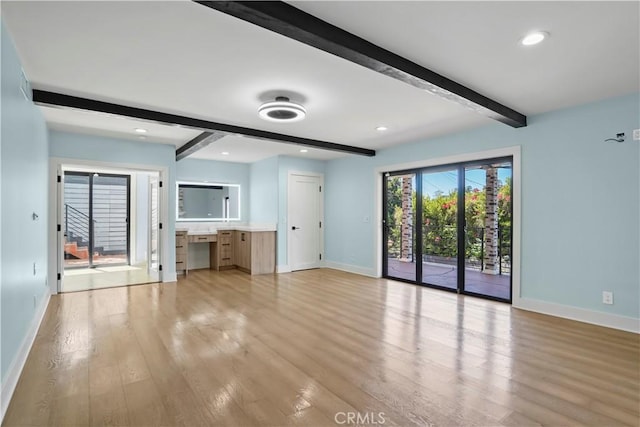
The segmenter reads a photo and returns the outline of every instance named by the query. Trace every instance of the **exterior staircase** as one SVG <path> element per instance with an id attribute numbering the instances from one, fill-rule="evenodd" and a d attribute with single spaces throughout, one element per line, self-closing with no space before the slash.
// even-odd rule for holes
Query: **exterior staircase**
<path id="1" fill-rule="evenodd" d="M 64 248 L 64 253 L 65 259 L 81 259 L 85 260 L 89 258 L 89 252 L 88 247 L 79 247 L 77 242 L 72 242 L 68 243 L 65 243 Z"/>

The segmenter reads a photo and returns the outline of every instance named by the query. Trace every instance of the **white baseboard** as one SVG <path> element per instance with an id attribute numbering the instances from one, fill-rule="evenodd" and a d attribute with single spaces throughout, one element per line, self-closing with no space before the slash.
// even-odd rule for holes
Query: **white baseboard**
<path id="1" fill-rule="evenodd" d="M 175 272 L 168 272 L 163 274 L 163 280 L 161 280 L 165 283 L 170 282 L 176 282 L 177 280 L 177 273 Z"/>
<path id="2" fill-rule="evenodd" d="M 28 330 L 18 350 L 7 371 L 7 373 L 1 388 L 0 403 L 0 424 L 5 415 L 23 369 L 45 313 L 51 296 L 50 291 L 46 293 L 40 304 L 37 308 Z"/>
<path id="3" fill-rule="evenodd" d="M 276 272 L 279 273 L 290 273 L 291 271 L 291 269 L 289 265 L 278 265 L 276 269 Z"/>
<path id="4" fill-rule="evenodd" d="M 375 273 L 375 268 L 366 268 L 358 266 L 330 261 L 325 261 L 324 267 L 362 275 L 374 278 L 380 277 Z"/>
<path id="5" fill-rule="evenodd" d="M 574 307 L 543 301 L 527 298 L 520 298 L 516 301 L 514 300 L 513 307 L 525 310 L 554 316 L 607 327 L 636 333 L 640 333 L 640 319 Z"/>

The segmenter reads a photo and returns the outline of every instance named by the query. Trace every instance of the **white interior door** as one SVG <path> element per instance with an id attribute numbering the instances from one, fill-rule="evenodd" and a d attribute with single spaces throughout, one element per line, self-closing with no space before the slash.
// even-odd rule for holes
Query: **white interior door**
<path id="1" fill-rule="evenodd" d="M 292 271 L 316 268 L 320 267 L 322 254 L 322 188 L 322 176 L 290 174 L 288 186 L 288 262 Z"/>

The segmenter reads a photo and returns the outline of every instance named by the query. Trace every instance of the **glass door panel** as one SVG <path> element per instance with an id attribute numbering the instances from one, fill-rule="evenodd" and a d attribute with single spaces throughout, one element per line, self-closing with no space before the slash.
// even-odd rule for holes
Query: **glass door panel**
<path id="1" fill-rule="evenodd" d="M 155 280 L 159 280 L 159 236 L 160 232 L 159 227 L 159 180 L 157 176 L 150 176 L 149 181 L 149 225 L 148 260 L 148 274 Z"/>
<path id="2" fill-rule="evenodd" d="M 64 269 L 81 268 L 89 268 L 91 263 L 90 254 L 90 219 L 89 212 L 90 176 L 86 173 L 78 173 L 64 172 L 64 178 L 63 191 L 64 195 L 63 216 L 64 258 Z"/>
<path id="3" fill-rule="evenodd" d="M 504 300 L 511 300 L 511 202 L 511 186 L 512 174 L 511 161 L 491 162 L 465 167 L 465 277 L 463 285 L 463 292 L 487 296 Z"/>
<path id="4" fill-rule="evenodd" d="M 92 197 L 93 265 L 115 264 L 129 264 L 129 176 L 93 174 Z"/>
<path id="5" fill-rule="evenodd" d="M 384 247 L 384 276 L 406 280 L 415 281 L 417 276 L 416 257 L 416 242 L 415 223 L 416 173 L 411 173 L 387 175 L 385 179 L 384 234 L 386 241 Z"/>
<path id="6" fill-rule="evenodd" d="M 428 170 L 422 173 L 422 219 L 421 223 L 422 241 L 422 283 L 450 289 L 458 289 L 458 269 L 457 265 L 458 247 L 457 217 L 458 191 L 458 169 L 449 169 L 449 170 L 429 172 Z"/>

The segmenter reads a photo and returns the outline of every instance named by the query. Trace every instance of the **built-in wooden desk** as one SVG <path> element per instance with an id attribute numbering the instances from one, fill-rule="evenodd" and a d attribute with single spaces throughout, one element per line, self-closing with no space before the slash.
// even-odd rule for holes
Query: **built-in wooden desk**
<path id="1" fill-rule="evenodd" d="M 190 233 L 186 231 L 176 231 L 176 271 L 184 271 L 186 275 L 190 269 L 188 259 L 188 245 L 198 243 L 209 243 L 209 267 L 218 271 L 233 268 L 237 268 L 250 274 L 263 274 L 275 272 L 275 262 L 276 242 L 275 231 L 267 231 L 259 230 L 255 231 L 239 229 L 237 230 L 226 229 L 213 232 L 202 232 Z"/>

